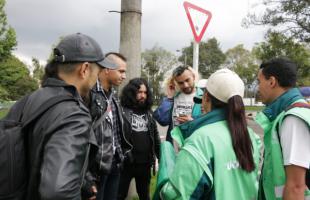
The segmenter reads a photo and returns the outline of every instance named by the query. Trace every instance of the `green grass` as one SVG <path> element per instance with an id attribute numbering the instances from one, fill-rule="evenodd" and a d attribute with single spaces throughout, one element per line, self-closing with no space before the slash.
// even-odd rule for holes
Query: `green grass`
<path id="1" fill-rule="evenodd" d="M 266 107 L 262 106 L 245 106 L 245 110 L 248 111 L 261 111 Z"/>
<path id="2" fill-rule="evenodd" d="M 150 186 L 150 190 L 151 198 L 152 198 L 156 188 L 157 174 L 154 176 L 152 176 Z"/>
<path id="3" fill-rule="evenodd" d="M 0 119 L 1 119 L 7 114 L 8 110 L 9 109 L 0 109 Z"/>

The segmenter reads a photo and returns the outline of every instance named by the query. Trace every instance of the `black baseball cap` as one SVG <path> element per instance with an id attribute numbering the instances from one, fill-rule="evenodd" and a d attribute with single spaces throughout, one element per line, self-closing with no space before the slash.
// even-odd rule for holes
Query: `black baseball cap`
<path id="1" fill-rule="evenodd" d="M 78 33 L 65 36 L 54 49 L 54 61 L 62 63 L 75 62 L 92 62 L 97 63 L 100 67 L 112 69 L 117 69 L 117 66 L 112 60 L 105 57 L 98 43 L 94 39 L 89 36 L 85 35 L 81 33 Z"/>

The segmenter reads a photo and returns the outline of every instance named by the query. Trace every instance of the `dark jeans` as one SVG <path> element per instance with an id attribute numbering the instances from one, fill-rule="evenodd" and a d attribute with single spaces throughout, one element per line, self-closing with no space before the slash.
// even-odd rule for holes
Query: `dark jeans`
<path id="1" fill-rule="evenodd" d="M 151 175 L 151 165 L 149 164 L 131 164 L 125 163 L 123 170 L 121 172 L 121 176 L 120 180 L 119 189 L 118 200 L 124 200 L 127 196 L 128 191 L 130 183 L 133 177 L 134 178 L 135 178 L 136 185 L 136 189 L 140 200 L 150 200 L 149 194 L 149 190 Z"/>
<path id="2" fill-rule="evenodd" d="M 109 174 L 105 174 L 100 177 L 100 180 L 99 187 L 97 195 L 96 200 L 116 200 L 117 198 L 118 189 L 120 176 L 120 170 L 115 161 L 114 163 L 113 161 L 111 170 Z"/>

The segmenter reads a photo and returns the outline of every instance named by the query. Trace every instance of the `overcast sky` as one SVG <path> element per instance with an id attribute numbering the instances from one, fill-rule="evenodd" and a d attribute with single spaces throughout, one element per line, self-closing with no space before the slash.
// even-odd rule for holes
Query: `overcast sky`
<path id="1" fill-rule="evenodd" d="M 100 44 L 104 52 L 111 51 L 118 51 L 119 47 L 120 27 L 120 15 L 116 13 L 109 13 L 108 10 L 120 10 L 121 0 L 7 0 L 5 9 L 7 14 L 8 22 L 16 31 L 17 35 L 18 46 L 14 53 L 24 61 L 29 61 L 31 57 L 35 57 L 42 61 L 47 59 L 51 50 L 51 45 L 57 43 L 59 37 L 69 34 L 79 32 L 87 34 L 96 39 Z M 151 48 L 156 44 L 176 54 L 176 50 L 189 45 L 193 37 L 188 20 L 183 7 L 183 0 L 142 0 L 142 50 Z M 207 30 L 202 39 L 205 41 L 212 37 L 216 37 L 220 43 L 223 51 L 233 47 L 239 44 L 244 44 L 246 48 L 250 49 L 256 42 L 262 42 L 265 29 L 264 27 L 256 27 L 249 29 L 245 29 L 241 27 L 241 22 L 248 12 L 253 10 L 253 4 L 258 0 L 187 0 L 190 2 L 210 11 L 213 15 Z"/>

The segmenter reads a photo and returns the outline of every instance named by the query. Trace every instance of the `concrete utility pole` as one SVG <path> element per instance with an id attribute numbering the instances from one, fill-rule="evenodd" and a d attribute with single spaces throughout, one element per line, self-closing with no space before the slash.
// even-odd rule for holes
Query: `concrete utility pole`
<path id="1" fill-rule="evenodd" d="M 121 0 L 121 16 L 120 39 L 120 47 L 119 52 L 124 55 L 127 59 L 127 68 L 126 79 L 123 83 L 119 88 L 120 92 L 124 86 L 128 83 L 130 79 L 137 77 L 141 77 L 141 18 L 142 14 L 141 10 L 142 6 L 142 0 Z M 128 198 L 132 197 L 136 195 L 135 186 L 134 188 L 135 182 L 132 181 L 128 194 Z"/>
<path id="2" fill-rule="evenodd" d="M 141 10 L 142 0 L 121 0 L 121 16 L 120 39 L 120 53 L 124 55 L 127 59 L 127 78 L 123 83 L 121 87 L 128 83 L 129 80 L 135 77 L 141 77 L 141 18 L 142 14 Z"/>

